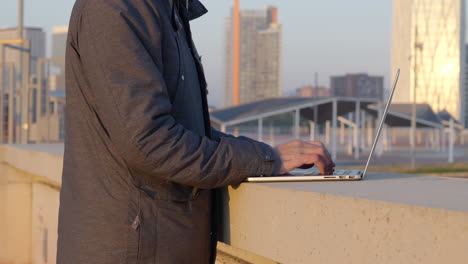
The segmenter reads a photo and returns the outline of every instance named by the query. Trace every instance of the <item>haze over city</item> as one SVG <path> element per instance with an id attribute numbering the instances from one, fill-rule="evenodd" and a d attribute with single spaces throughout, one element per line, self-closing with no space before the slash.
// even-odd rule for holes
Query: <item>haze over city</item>
<path id="1" fill-rule="evenodd" d="M 303 85 L 314 84 L 314 72 L 319 72 L 319 84 L 329 86 L 330 76 L 349 73 L 364 72 L 375 75 L 385 75 L 385 88 L 389 87 L 390 65 L 391 28 L 391 20 L 392 6 L 391 1 L 377 1 L 365 0 L 354 2 L 340 1 L 340 9 L 335 1 L 298 1 L 293 4 L 277 0 L 258 0 L 254 1 L 241 1 L 241 8 L 261 8 L 271 4 L 279 8 L 279 20 L 283 27 L 283 90 L 285 94 L 289 94 Z M 222 106 L 224 96 L 223 91 L 223 76 L 224 59 L 223 55 L 224 41 L 224 17 L 229 16 L 232 4 L 231 0 L 203 0 L 209 11 L 208 15 L 193 22 L 193 29 L 197 46 L 203 58 L 209 85 L 209 100 L 211 105 Z M 50 35 L 52 27 L 67 24 L 74 0 L 51 0 L 46 2 L 27 1 L 25 5 L 25 26 L 43 27 L 48 34 L 48 53 L 50 53 Z M 16 26 L 16 13 L 10 10 L 16 10 L 16 1 L 8 1 L 0 11 L 0 27 Z"/>
<path id="2" fill-rule="evenodd" d="M 216 264 L 251 263 L 397 263 L 464 263 L 468 258 L 468 62 L 466 0 L 306 1 L 250 0 L 4 0 L 0 5 L 0 263 L 82 264 L 93 263 L 205 263 Z M 71 10 L 76 1 L 75 13 L 68 28 Z"/>

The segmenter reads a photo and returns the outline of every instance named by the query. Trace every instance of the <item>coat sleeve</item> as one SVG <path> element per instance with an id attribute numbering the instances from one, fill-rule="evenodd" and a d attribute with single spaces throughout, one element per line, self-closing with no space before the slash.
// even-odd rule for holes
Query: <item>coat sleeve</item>
<path id="1" fill-rule="evenodd" d="M 241 183 L 247 176 L 271 175 L 274 171 L 275 165 L 274 150 L 268 145 L 258 142 L 242 140 L 230 137 L 223 137 L 218 141 L 198 135 L 178 124 L 171 115 L 172 107 L 162 72 L 161 26 L 158 16 L 152 18 L 154 23 L 150 25 L 140 18 L 145 15 L 134 6 L 119 6 L 119 1 L 89 1 L 81 16 L 81 23 L 76 35 L 76 46 L 81 60 L 81 64 L 94 99 L 96 112 L 100 122 L 111 140 L 132 170 L 175 183 L 208 189 Z M 148 48 L 148 36 L 158 41 L 151 41 L 151 54 Z M 127 1 L 120 1 L 128 5 L 138 5 Z"/>
<path id="2" fill-rule="evenodd" d="M 212 139 L 217 141 L 221 141 L 221 139 L 225 138 L 229 138 L 239 140 L 243 140 L 248 141 L 254 144 L 262 144 L 262 143 L 248 137 L 243 136 L 237 137 L 233 136 L 233 135 L 221 132 L 216 129 L 212 127 L 211 126 L 211 131 Z M 274 168 L 272 174 L 273 175 L 279 175 L 280 170 L 281 170 L 282 163 L 281 158 L 277 152 L 273 150 Z"/>
<path id="3" fill-rule="evenodd" d="M 236 138 L 233 135 L 221 132 L 218 130 L 212 127 L 211 126 L 211 131 L 212 139 L 219 142 L 223 137 L 226 138 Z"/>

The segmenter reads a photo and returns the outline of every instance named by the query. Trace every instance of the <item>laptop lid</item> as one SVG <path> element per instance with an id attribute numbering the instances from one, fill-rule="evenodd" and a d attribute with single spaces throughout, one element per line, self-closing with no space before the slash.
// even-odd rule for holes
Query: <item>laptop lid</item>
<path id="1" fill-rule="evenodd" d="M 399 78 L 400 73 L 400 69 L 398 69 L 393 83 L 391 91 L 381 118 L 376 135 L 374 139 L 374 140 L 366 165 L 362 175 L 363 180 L 368 170 L 369 165 L 374 152 L 380 136 L 382 128 L 386 118 L 390 104 L 391 104 L 393 97 Z"/>

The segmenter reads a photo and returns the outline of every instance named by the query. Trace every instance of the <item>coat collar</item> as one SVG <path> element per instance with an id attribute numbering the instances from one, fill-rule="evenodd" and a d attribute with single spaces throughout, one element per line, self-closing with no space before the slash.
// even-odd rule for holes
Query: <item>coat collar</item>
<path id="1" fill-rule="evenodd" d="M 188 18 L 189 20 L 193 20 L 198 18 L 206 14 L 208 11 L 202 3 L 198 0 L 173 0 L 179 2 L 179 7 L 184 8 L 187 10 Z M 188 6 L 188 11 L 187 9 Z"/>

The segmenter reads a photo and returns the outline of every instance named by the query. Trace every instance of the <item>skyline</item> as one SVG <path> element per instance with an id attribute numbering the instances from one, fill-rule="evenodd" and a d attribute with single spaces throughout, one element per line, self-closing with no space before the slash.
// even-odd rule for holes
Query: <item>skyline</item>
<path id="1" fill-rule="evenodd" d="M 279 8 L 284 34 L 283 40 L 284 46 L 283 94 L 288 94 L 294 92 L 296 88 L 306 85 L 314 84 L 314 73 L 319 72 L 319 85 L 330 86 L 330 76 L 352 73 L 368 73 L 372 75 L 380 75 L 385 77 L 384 86 L 389 88 L 391 39 L 392 13 L 392 1 L 378 2 L 367 0 L 350 3 L 340 3 L 340 9 L 335 2 L 303 1 L 294 5 L 275 0 L 258 0 L 256 1 L 241 1 L 241 9 L 262 8 L 268 5 L 274 5 Z M 233 1 L 229 0 L 204 0 L 203 2 L 210 12 L 205 16 L 192 22 L 194 37 L 201 55 L 203 55 L 210 92 L 209 97 L 210 104 L 216 106 L 222 105 L 224 94 L 223 54 L 224 50 L 223 25 L 224 18 L 229 15 Z M 43 27 L 47 34 L 47 54 L 50 55 L 51 43 L 51 31 L 53 26 L 67 25 L 74 0 L 49 0 L 47 4 L 41 2 L 25 1 L 25 26 Z M 0 27 L 11 26 L 16 26 L 16 1 L 9 1 L 0 12 Z M 54 12 L 47 12 L 53 5 Z M 46 12 L 47 16 L 42 15 Z"/>

